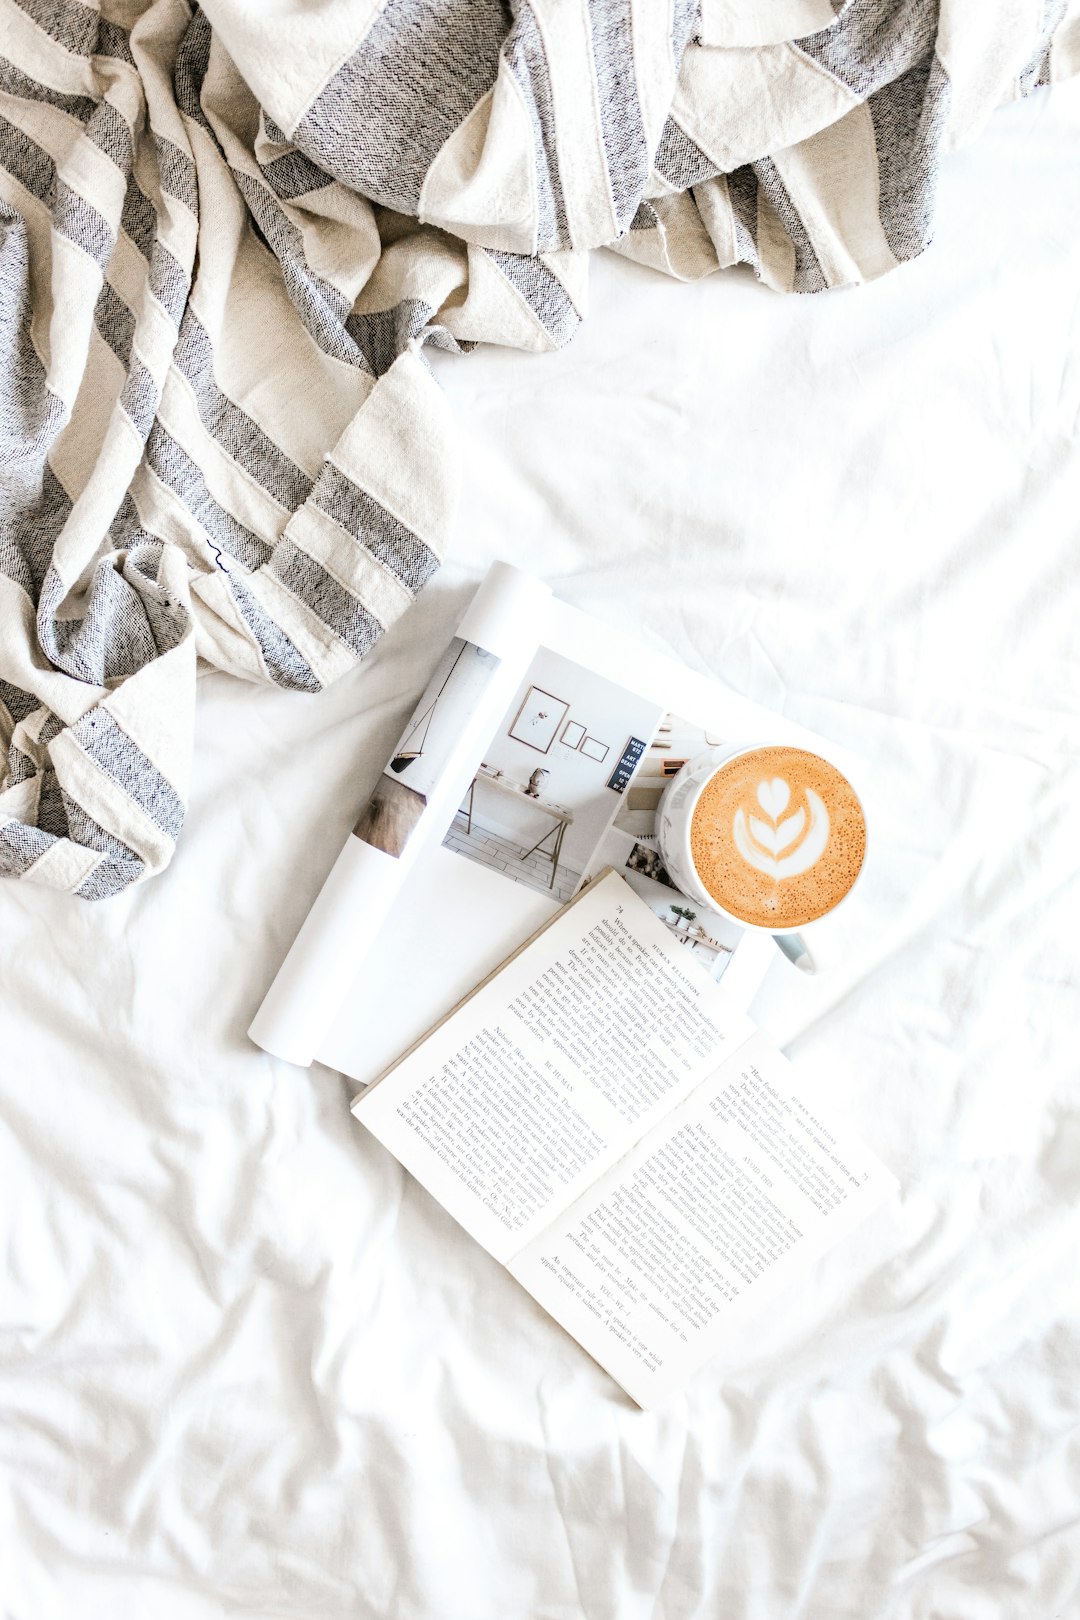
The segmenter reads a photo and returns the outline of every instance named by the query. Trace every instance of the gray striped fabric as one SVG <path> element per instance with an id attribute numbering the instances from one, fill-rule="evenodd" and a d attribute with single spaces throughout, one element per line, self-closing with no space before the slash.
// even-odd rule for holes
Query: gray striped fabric
<path id="1" fill-rule="evenodd" d="M 880 276 L 926 247 L 940 157 L 979 128 L 995 106 L 1080 67 L 1080 0 L 1041 0 L 986 12 L 957 0 L 790 0 L 779 8 L 726 0 L 286 0 L 211 0 L 193 13 L 174 0 L 0 0 L 0 871 L 94 899 L 110 897 L 166 865 L 182 825 L 190 759 L 196 661 L 303 693 L 317 692 L 361 659 L 437 569 L 452 528 L 458 475 L 447 409 L 420 354 L 426 343 L 462 353 L 481 340 L 546 351 L 566 343 L 580 319 L 587 253 L 606 246 L 683 280 L 745 262 L 773 289 L 811 293 Z"/>

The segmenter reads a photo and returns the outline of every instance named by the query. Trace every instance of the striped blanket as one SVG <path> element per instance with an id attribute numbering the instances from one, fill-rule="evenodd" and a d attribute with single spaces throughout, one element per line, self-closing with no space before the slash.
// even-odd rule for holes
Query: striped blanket
<path id="1" fill-rule="evenodd" d="M 929 238 L 935 174 L 942 153 L 977 130 L 999 103 L 1075 70 L 1080 59 L 1080 7 L 1056 0 L 514 0 L 210 0 L 194 13 L 184 0 L 0 0 L 0 870 L 92 899 L 110 896 L 168 863 L 183 819 L 198 663 L 312 694 L 352 666 L 413 600 L 444 554 L 454 517 L 457 469 L 448 409 L 420 354 L 426 343 L 459 352 L 481 340 L 546 351 L 567 341 L 584 311 L 589 250 L 604 246 L 684 280 L 743 262 L 775 290 L 811 292 L 874 278 L 921 251 Z"/>

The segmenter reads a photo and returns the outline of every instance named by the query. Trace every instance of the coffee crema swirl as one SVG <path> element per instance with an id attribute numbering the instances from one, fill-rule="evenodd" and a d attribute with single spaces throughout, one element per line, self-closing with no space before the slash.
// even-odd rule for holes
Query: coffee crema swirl
<path id="1" fill-rule="evenodd" d="M 698 877 L 710 895 L 728 912 L 746 922 L 762 927 L 790 928 L 809 923 L 832 909 L 848 892 L 862 868 L 866 846 L 865 819 L 856 793 L 842 773 L 820 756 L 801 749 L 775 745 L 750 751 L 721 766 L 705 784 L 691 816 L 690 851 Z"/>

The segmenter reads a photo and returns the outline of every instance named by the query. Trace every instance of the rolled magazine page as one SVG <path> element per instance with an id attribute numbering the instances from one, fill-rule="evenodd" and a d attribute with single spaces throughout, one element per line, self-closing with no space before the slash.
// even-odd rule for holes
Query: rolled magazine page
<path id="1" fill-rule="evenodd" d="M 535 649 L 545 618 L 551 589 L 532 575 L 497 562 L 479 588 L 430 679 L 346 845 L 341 852 L 248 1031 L 251 1040 L 272 1054 L 305 1067 L 313 1061 L 320 1039 L 342 1003 L 413 865 L 426 849 L 440 842 L 469 785 L 492 727 L 507 706 Z"/>

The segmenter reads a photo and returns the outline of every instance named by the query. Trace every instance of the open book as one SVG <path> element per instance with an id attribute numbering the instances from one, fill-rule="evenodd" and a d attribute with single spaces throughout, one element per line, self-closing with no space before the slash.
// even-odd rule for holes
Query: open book
<path id="1" fill-rule="evenodd" d="M 602 623 L 557 600 L 543 581 L 498 562 L 478 589 L 449 644 L 433 656 L 430 678 L 365 804 L 358 801 L 355 826 L 251 1027 L 252 1038 L 277 1055 L 306 1065 L 315 1058 L 366 1083 L 379 1073 L 598 872 L 615 866 L 679 947 L 745 1007 L 778 954 L 769 936 L 744 929 L 681 893 L 663 866 L 655 834 L 656 812 L 665 785 L 686 760 L 714 746 L 782 741 L 815 749 L 815 735 L 678 664 L 618 627 Z M 837 760 L 858 784 L 859 761 Z"/>
<path id="2" fill-rule="evenodd" d="M 869 1151 L 822 1117 L 816 1105 L 799 1094 L 790 1064 L 621 876 L 609 868 L 356 1100 L 353 1113 L 642 1407 L 653 1407 L 702 1365 L 743 1317 L 796 1277 L 805 1282 L 809 1262 L 852 1228 L 892 1191 L 896 1182 Z"/>

